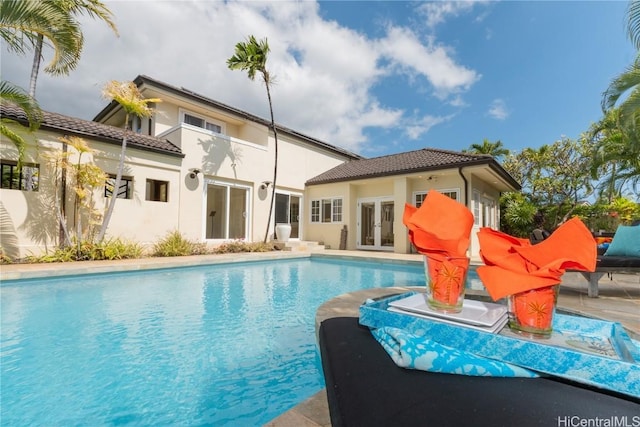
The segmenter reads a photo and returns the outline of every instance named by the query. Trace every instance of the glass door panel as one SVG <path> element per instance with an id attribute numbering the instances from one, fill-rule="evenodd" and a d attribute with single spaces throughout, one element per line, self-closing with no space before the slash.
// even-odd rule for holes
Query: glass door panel
<path id="1" fill-rule="evenodd" d="M 210 185 L 207 187 L 206 234 L 206 239 L 221 239 L 226 238 L 226 186 Z"/>
<path id="2" fill-rule="evenodd" d="M 394 201 L 380 201 L 380 222 L 379 220 L 380 227 L 380 245 L 387 247 L 394 247 L 394 236 L 393 232 L 394 218 Z"/>
<path id="3" fill-rule="evenodd" d="M 359 234 L 361 246 L 369 246 L 373 247 L 375 244 L 375 233 L 376 229 L 375 224 L 375 202 L 362 202 L 360 205 L 360 213 L 359 224 L 360 232 Z"/>
<path id="4" fill-rule="evenodd" d="M 291 227 L 291 238 L 296 239 L 300 237 L 300 201 L 301 198 L 297 196 L 291 195 L 290 198 L 289 212 L 289 216 Z"/>
<path id="5" fill-rule="evenodd" d="M 275 206 L 275 212 L 274 233 L 275 231 L 275 226 L 279 223 L 289 223 L 291 226 L 291 233 L 290 238 L 296 239 L 300 237 L 300 229 L 299 225 L 300 203 L 301 198 L 299 196 L 279 193 L 276 193 Z"/>
<path id="6" fill-rule="evenodd" d="M 229 233 L 228 237 L 232 239 L 246 239 L 246 230 L 247 190 L 240 188 L 230 188 L 229 228 Z"/>

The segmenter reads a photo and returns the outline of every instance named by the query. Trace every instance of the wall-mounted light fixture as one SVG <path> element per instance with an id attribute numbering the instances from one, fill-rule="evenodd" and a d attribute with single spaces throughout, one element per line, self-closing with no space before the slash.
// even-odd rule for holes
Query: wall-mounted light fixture
<path id="1" fill-rule="evenodd" d="M 429 175 L 431 176 L 427 177 L 427 180 L 433 182 L 437 182 L 437 176 L 433 175 Z"/>
<path id="2" fill-rule="evenodd" d="M 190 169 L 189 177 L 192 179 L 196 179 L 199 173 L 200 175 L 201 171 L 201 170 L 197 168 L 194 168 Z"/>
<path id="3" fill-rule="evenodd" d="M 260 186 L 259 188 L 262 190 L 266 190 L 272 183 L 271 181 L 263 181 Z"/>

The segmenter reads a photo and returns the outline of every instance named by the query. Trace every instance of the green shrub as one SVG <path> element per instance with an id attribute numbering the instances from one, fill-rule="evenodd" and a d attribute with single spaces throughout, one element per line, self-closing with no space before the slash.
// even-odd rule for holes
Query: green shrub
<path id="1" fill-rule="evenodd" d="M 195 243 L 183 237 L 181 233 L 176 230 L 169 233 L 162 239 L 158 242 L 154 244 L 153 256 L 161 257 L 182 256 L 206 253 L 206 245 L 202 243 Z"/>
<path id="2" fill-rule="evenodd" d="M 231 253 L 252 252 L 268 252 L 273 250 L 273 245 L 268 243 L 258 242 L 251 243 L 240 240 L 234 240 L 236 241 L 228 242 L 224 243 L 214 249 L 212 253 L 219 254 Z"/>
<path id="3" fill-rule="evenodd" d="M 28 256 L 25 261 L 32 263 L 46 263 L 63 262 L 82 261 L 113 260 L 139 258 L 142 254 L 142 247 L 137 243 L 115 238 L 96 243 L 85 241 L 81 242 L 80 245 L 75 244 L 71 246 L 56 249 L 51 252 L 38 256 Z"/>

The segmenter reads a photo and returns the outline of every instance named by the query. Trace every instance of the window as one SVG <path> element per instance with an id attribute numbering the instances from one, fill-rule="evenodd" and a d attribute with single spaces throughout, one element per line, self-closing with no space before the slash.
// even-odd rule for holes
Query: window
<path id="1" fill-rule="evenodd" d="M 19 171 L 16 162 L 8 161 L 3 160 L 0 165 L 1 181 L 1 188 L 9 189 L 13 189 L 25 191 L 38 191 L 39 185 L 39 165 L 35 164 L 23 164 L 21 169 Z"/>
<path id="2" fill-rule="evenodd" d="M 442 189 L 437 191 L 444 195 L 449 197 L 454 200 L 459 201 L 459 189 Z M 427 192 L 418 192 L 414 194 L 414 201 L 416 207 L 420 207 L 424 201 L 426 197 Z"/>
<path id="3" fill-rule="evenodd" d="M 120 185 L 117 194 L 117 198 L 128 199 L 132 199 L 132 191 L 133 177 L 121 177 Z M 113 193 L 114 188 L 116 179 L 116 175 L 109 174 L 105 184 L 105 188 L 104 197 L 111 197 Z"/>
<path id="4" fill-rule="evenodd" d="M 321 222 L 325 223 L 338 222 L 342 222 L 342 217 L 343 207 L 342 198 L 334 198 L 330 199 L 311 200 L 311 222 L 316 223 Z"/>
<path id="5" fill-rule="evenodd" d="M 153 201 L 168 202 L 168 187 L 169 183 L 166 181 L 162 181 L 150 179 L 146 179 L 146 192 L 145 199 L 148 201 Z"/>
<path id="6" fill-rule="evenodd" d="M 474 225 L 479 226 L 481 225 L 481 220 L 480 197 L 480 193 L 474 189 L 473 194 L 473 207 Z"/>
<path id="7" fill-rule="evenodd" d="M 210 131 L 216 133 L 222 133 L 222 127 L 220 124 L 214 123 L 203 118 L 189 113 L 184 113 L 183 122 L 187 124 L 199 127 Z"/>
<path id="8" fill-rule="evenodd" d="M 320 201 L 318 200 L 313 200 L 311 203 L 311 222 L 320 222 Z"/>

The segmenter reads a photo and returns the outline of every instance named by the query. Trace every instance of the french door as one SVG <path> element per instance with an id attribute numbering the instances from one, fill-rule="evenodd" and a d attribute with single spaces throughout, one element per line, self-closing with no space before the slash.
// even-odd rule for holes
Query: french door
<path id="1" fill-rule="evenodd" d="M 368 198 L 358 199 L 357 206 L 357 238 L 356 245 L 358 249 L 388 250 L 392 251 L 394 247 L 394 236 L 393 232 L 394 224 L 394 202 L 392 197 L 379 197 L 377 198 Z"/>
<path id="2" fill-rule="evenodd" d="M 290 238 L 295 239 L 299 239 L 300 235 L 300 215 L 301 197 L 293 194 L 280 193 L 276 193 L 275 202 L 275 220 L 273 225 L 275 234 L 275 226 L 279 223 L 289 223 L 291 226 L 291 233 Z"/>

